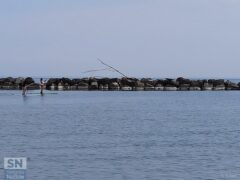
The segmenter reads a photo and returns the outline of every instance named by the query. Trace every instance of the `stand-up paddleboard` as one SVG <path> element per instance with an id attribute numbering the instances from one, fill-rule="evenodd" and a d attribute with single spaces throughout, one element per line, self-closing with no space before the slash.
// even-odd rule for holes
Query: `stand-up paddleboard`
<path id="1" fill-rule="evenodd" d="M 25 97 L 34 96 L 43 96 L 47 95 L 45 96 L 52 95 L 56 95 L 59 93 L 52 92 L 40 94 L 42 93 L 38 92 L 40 93 L 34 92 L 28 92 L 24 95 L 21 96 Z M 18 94 L 12 94 L 15 95 L 20 95 Z"/>
<path id="2" fill-rule="evenodd" d="M 37 95 L 42 95 L 39 93 L 26 93 L 28 96 L 28 94 Z M 54 94 L 54 95 L 59 93 L 43 93 L 43 95 L 47 94 L 45 95 L 50 94 Z"/>
<path id="3" fill-rule="evenodd" d="M 9 95 L 7 96 L 15 95 L 15 93 L 0 93 L 0 96 L 4 96 Z"/>
<path id="4" fill-rule="evenodd" d="M 38 93 L 26 93 L 25 97 L 39 96 L 47 96 L 56 95 L 59 93 L 46 93 L 42 94 Z"/>

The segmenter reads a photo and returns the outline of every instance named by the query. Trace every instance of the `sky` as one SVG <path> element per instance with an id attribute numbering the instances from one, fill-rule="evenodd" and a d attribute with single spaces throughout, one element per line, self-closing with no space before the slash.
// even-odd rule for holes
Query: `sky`
<path id="1" fill-rule="evenodd" d="M 177 77 L 196 78 L 207 77 L 230 78 L 240 78 L 240 48 L 240 0 L 120 0 L 116 1 L 110 0 L 42 0 L 38 1 L 28 0 L 0 0 L 0 76 L 41 76 L 45 77 L 58 76 L 80 77 L 85 76 L 107 76 L 114 77 L 120 75 L 114 72 L 107 71 L 84 73 L 83 72 L 94 69 L 106 68 L 96 60 L 99 58 L 118 69 L 128 76 L 141 77 L 152 77 L 156 78 Z"/>

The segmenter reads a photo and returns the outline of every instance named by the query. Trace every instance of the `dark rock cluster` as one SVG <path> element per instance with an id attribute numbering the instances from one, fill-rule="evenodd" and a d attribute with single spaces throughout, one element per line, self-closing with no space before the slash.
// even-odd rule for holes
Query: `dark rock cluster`
<path id="1" fill-rule="evenodd" d="M 23 86 L 28 86 L 28 89 L 35 89 L 39 87 L 39 84 L 35 83 L 33 79 L 34 78 L 29 77 L 25 78 L 20 77 L 16 78 L 10 77 L 6 77 L 8 78 L 0 78 L 0 89 L 3 90 L 17 90 L 22 89 Z"/>
<path id="2" fill-rule="evenodd" d="M 177 91 L 175 90 L 183 91 L 187 91 L 216 90 L 240 90 L 240 83 L 235 83 L 228 80 L 226 81 L 223 79 L 212 79 L 192 80 L 180 77 L 176 79 L 160 79 L 144 78 L 140 79 L 134 78 L 128 78 L 124 77 L 122 78 L 78 78 L 74 79 L 64 78 L 50 78 L 46 83 L 46 89 L 51 90 L 111 90 L 134 91 L 164 91 Z M 25 78 L 15 78 L 9 77 L 5 78 L 0 78 L 0 90 L 15 90 L 22 89 L 23 86 L 27 86 L 29 90 L 30 89 L 39 89 L 39 84 L 35 82 L 33 78 L 29 77 Z"/>

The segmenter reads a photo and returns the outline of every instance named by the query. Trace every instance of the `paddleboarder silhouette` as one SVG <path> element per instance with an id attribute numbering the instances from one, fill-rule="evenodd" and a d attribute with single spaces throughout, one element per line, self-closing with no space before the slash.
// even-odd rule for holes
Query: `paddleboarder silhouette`
<path id="1" fill-rule="evenodd" d="M 40 82 L 40 94 L 43 95 L 44 87 L 46 82 L 44 81 L 43 80 L 41 77 Z"/>

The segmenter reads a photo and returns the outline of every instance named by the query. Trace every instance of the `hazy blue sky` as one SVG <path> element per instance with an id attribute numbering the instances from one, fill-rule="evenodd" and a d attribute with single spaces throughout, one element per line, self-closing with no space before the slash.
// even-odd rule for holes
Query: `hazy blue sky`
<path id="1" fill-rule="evenodd" d="M 0 0 L 0 76 L 23 76 L 27 75 L 36 76 L 71 76 L 104 75 L 119 76 L 110 72 L 102 72 L 87 74 L 81 73 L 87 70 L 104 67 L 96 59 L 101 58 L 130 76 L 167 77 L 175 77 L 179 76 L 190 77 L 228 77 L 240 78 L 240 1 L 236 0 L 120 0 L 116 1 L 110 0 L 40 0 L 36 1 L 30 0 Z"/>

